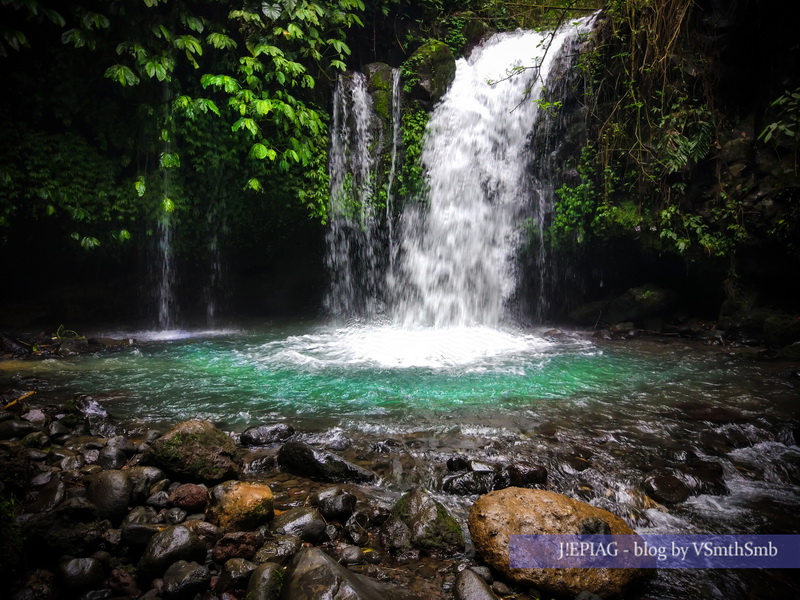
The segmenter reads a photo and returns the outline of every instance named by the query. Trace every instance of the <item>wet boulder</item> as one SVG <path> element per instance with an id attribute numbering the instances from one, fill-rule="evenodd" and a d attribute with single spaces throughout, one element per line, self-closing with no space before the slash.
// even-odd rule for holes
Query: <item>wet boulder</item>
<path id="1" fill-rule="evenodd" d="M 260 425 L 249 428 L 242 433 L 240 437 L 241 444 L 248 446 L 263 446 L 284 441 L 290 437 L 294 432 L 294 428 L 289 424 L 283 423 L 273 423 Z"/>
<path id="2" fill-rule="evenodd" d="M 138 598 L 142 593 L 137 584 L 134 577 L 128 570 L 121 568 L 114 568 L 105 582 L 106 588 L 116 592 L 118 596 L 132 598 Z"/>
<path id="3" fill-rule="evenodd" d="M 203 485 L 193 484 L 182 484 L 175 489 L 168 497 L 168 502 L 174 506 L 185 510 L 191 513 L 202 512 L 205 508 L 209 499 L 209 492 L 207 487 Z"/>
<path id="4" fill-rule="evenodd" d="M 370 523 L 369 516 L 365 513 L 360 511 L 352 514 L 345 524 L 345 530 L 349 538 L 357 545 L 363 546 L 369 544 L 369 534 L 368 530 Z"/>
<path id="5" fill-rule="evenodd" d="M 166 598 L 172 600 L 190 599 L 208 589 L 211 581 L 211 574 L 207 566 L 184 560 L 179 560 L 169 566 L 163 576 L 163 593 Z"/>
<path id="6" fill-rule="evenodd" d="M 176 478 L 192 482 L 212 484 L 239 476 L 239 469 L 233 459 L 237 450 L 232 439 L 208 421 L 191 420 L 178 424 L 152 444 L 145 458 L 149 463 L 157 465 Z"/>
<path id="7" fill-rule="evenodd" d="M 319 450 L 298 442 L 287 442 L 281 449 L 278 456 L 278 462 L 281 467 L 291 473 L 319 481 L 338 483 L 350 482 L 355 483 L 374 483 L 380 478 L 374 472 L 352 463 L 337 455 L 327 451 Z"/>
<path id="8" fill-rule="evenodd" d="M 645 479 L 643 483 L 643 488 L 646 494 L 658 502 L 664 504 L 676 504 L 684 501 L 690 496 L 690 491 L 687 485 L 680 479 L 673 474 L 664 472 L 652 474 Z"/>
<path id="9" fill-rule="evenodd" d="M 231 590 L 244 590 L 247 586 L 251 575 L 259 565 L 245 559 L 239 558 L 232 558 L 225 562 L 224 566 L 215 586 L 215 591 L 220 592 L 225 592 Z"/>
<path id="10" fill-rule="evenodd" d="M 138 564 L 138 572 L 146 579 L 162 575 L 170 565 L 180 560 L 203 562 L 206 556 L 206 547 L 198 537 L 188 529 L 179 524 L 167 528 L 153 536 L 148 543 Z"/>
<path id="11" fill-rule="evenodd" d="M 222 564 L 232 558 L 244 558 L 249 560 L 253 558 L 264 542 L 264 537 L 260 532 L 247 531 L 249 532 L 242 531 L 224 534 L 216 543 L 212 552 L 212 559 L 216 562 Z"/>
<path id="12" fill-rule="evenodd" d="M 209 548 L 213 547 L 218 540 L 223 536 L 223 532 L 216 526 L 206 521 L 197 519 L 186 520 L 182 525 L 188 529 L 193 533 Z"/>
<path id="13" fill-rule="evenodd" d="M 548 472 L 545 466 L 524 462 L 520 462 L 507 466 L 506 470 L 509 476 L 509 485 L 516 487 L 532 487 L 538 485 L 544 485 L 547 481 Z"/>
<path id="14" fill-rule="evenodd" d="M 416 488 L 404 494 L 397 502 L 392 510 L 392 515 L 384 526 L 384 530 L 399 529 L 398 522 L 402 523 L 408 530 L 410 543 L 413 547 L 433 553 L 442 553 L 449 554 L 463 552 L 465 541 L 460 525 L 445 507 L 427 492 L 420 488 Z"/>
<path id="15" fill-rule="evenodd" d="M 106 437 L 113 437 L 119 432 L 110 415 L 103 405 L 92 396 L 82 395 L 75 400 L 75 407 L 79 413 L 83 415 L 88 426 L 88 430 L 92 435 Z"/>
<path id="16" fill-rule="evenodd" d="M 26 512 L 45 512 L 51 510 L 60 504 L 66 498 L 66 487 L 62 481 L 60 475 L 57 473 L 51 477 L 47 483 L 39 487 L 34 486 L 36 494 L 36 498 L 25 507 Z"/>
<path id="17" fill-rule="evenodd" d="M 253 570 L 248 583 L 247 592 L 245 597 L 249 600 L 275 600 L 279 596 L 283 581 L 283 567 L 275 563 L 268 562 L 259 565 Z"/>
<path id="18" fill-rule="evenodd" d="M 349 600 L 417 600 L 412 593 L 398 586 L 381 582 L 371 578 L 353 573 L 317 548 L 305 548 L 296 555 L 289 568 L 285 581 L 282 597 L 294 600 L 316 600 L 320 598 L 335 597 L 347 598 Z"/>
<path id="19" fill-rule="evenodd" d="M 456 579 L 454 591 L 455 600 L 497 600 L 497 597 L 487 582 L 479 575 L 471 569 L 465 569 L 459 573 Z"/>
<path id="20" fill-rule="evenodd" d="M 475 495 L 487 493 L 495 488 L 495 484 L 496 474 L 493 472 L 481 471 L 469 471 L 469 472 L 458 474 L 446 479 L 443 483 L 443 489 L 446 493 L 461 495 Z"/>
<path id="21" fill-rule="evenodd" d="M 121 542 L 132 547 L 143 548 L 155 534 L 162 530 L 166 527 L 163 517 L 156 512 L 152 507 L 135 507 L 123 520 L 118 529 L 120 534 L 120 538 Z"/>
<path id="22" fill-rule="evenodd" d="M 14 419 L 9 419 L 0 422 L 0 440 L 9 440 L 15 438 L 21 439 L 30 434 L 39 431 L 38 427 L 32 423 L 27 421 Z"/>
<path id="23" fill-rule="evenodd" d="M 63 555 L 89 555 L 100 547 L 105 533 L 108 527 L 108 521 L 98 520 L 98 512 L 96 507 L 84 498 L 69 498 L 50 512 L 33 514 L 21 524 L 21 532 L 27 554 L 45 560 Z"/>
<path id="24" fill-rule="evenodd" d="M 411 89 L 411 97 L 420 101 L 431 107 L 438 102 L 448 89 L 455 77 L 456 67 L 455 57 L 447 44 L 441 41 L 432 39 L 423 43 L 409 58 L 405 63 L 412 69 L 412 74 L 405 77 L 404 88 Z"/>
<path id="25" fill-rule="evenodd" d="M 263 546 L 258 550 L 252 560 L 257 563 L 273 563 L 282 564 L 295 555 L 301 548 L 303 543 L 300 537 L 293 535 L 276 534 L 271 538 L 265 541 Z"/>
<path id="26" fill-rule="evenodd" d="M 329 487 L 321 490 L 315 493 L 312 498 L 312 503 L 326 519 L 339 521 L 345 523 L 354 512 L 357 499 L 355 495 L 339 487 Z"/>
<path id="27" fill-rule="evenodd" d="M 385 63 L 376 62 L 364 65 L 362 71 L 366 77 L 367 81 L 367 91 L 372 100 L 372 105 L 376 115 L 378 116 L 382 123 L 382 127 L 386 128 L 391 126 L 393 97 L 393 70 L 391 66 Z"/>
<path id="28" fill-rule="evenodd" d="M 132 494 L 134 502 L 144 501 L 155 491 L 154 488 L 160 481 L 163 484 L 167 483 L 165 480 L 165 473 L 159 468 L 152 466 L 136 466 L 125 470 L 129 475 L 133 486 Z"/>
<path id="29" fill-rule="evenodd" d="M 100 561 L 95 558 L 77 558 L 67 560 L 59 565 L 59 574 L 62 584 L 68 589 L 77 591 L 91 589 L 100 586 L 105 578 L 104 570 Z"/>
<path id="30" fill-rule="evenodd" d="M 121 469 L 127 462 L 127 457 L 122 450 L 113 446 L 107 446 L 99 450 L 97 464 L 104 469 Z"/>
<path id="31" fill-rule="evenodd" d="M 101 518 L 109 519 L 116 524 L 127 514 L 133 488 L 133 484 L 128 471 L 108 470 L 99 473 L 89 485 L 87 497 L 97 508 L 98 514 Z"/>
<path id="32" fill-rule="evenodd" d="M 271 529 L 275 532 L 279 534 L 296 536 L 305 541 L 313 542 L 321 540 L 325 534 L 327 523 L 317 509 L 310 507 L 297 507 L 291 509 L 276 517 L 271 525 Z"/>
<path id="33" fill-rule="evenodd" d="M 635 580 L 644 576 L 646 571 L 638 569 L 527 569 L 511 568 L 509 562 L 509 544 L 511 535 L 581 534 L 584 523 L 596 518 L 606 523 L 611 534 L 634 534 L 633 530 L 620 518 L 606 511 L 553 492 L 512 487 L 480 496 L 469 512 L 469 527 L 476 550 L 491 567 L 517 582 L 538 588 L 548 593 L 573 597 L 587 590 L 605 597 L 618 595 Z"/>
<path id="34" fill-rule="evenodd" d="M 212 488 L 210 496 L 210 504 L 206 512 L 208 520 L 222 529 L 229 531 L 237 531 L 253 529 L 270 521 L 274 517 L 272 492 L 268 485 L 238 481 L 228 481 Z"/>

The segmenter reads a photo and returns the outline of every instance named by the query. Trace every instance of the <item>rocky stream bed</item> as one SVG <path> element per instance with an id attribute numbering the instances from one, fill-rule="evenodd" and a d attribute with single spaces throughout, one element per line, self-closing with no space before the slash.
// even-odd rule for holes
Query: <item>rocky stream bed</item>
<path id="1" fill-rule="evenodd" d="M 671 517 L 670 512 L 693 498 L 719 498 L 729 493 L 728 463 L 676 448 L 648 461 L 646 475 L 622 495 L 599 497 L 591 472 L 603 472 L 601 453 L 615 448 L 614 436 L 594 436 L 591 449 L 558 442 L 558 436 L 544 425 L 535 435 L 561 449 L 541 462 L 509 451 L 503 440 L 485 438 L 478 448 L 457 437 L 436 440 L 420 434 L 348 438 L 337 432 L 322 437 L 285 422 L 256 423 L 241 431 L 223 431 L 209 421 L 190 418 L 168 429 L 139 423 L 122 426 L 109 413 L 109 397 L 81 395 L 63 403 L 16 388 L 5 388 L 0 415 L 0 567 L 13 600 L 138 598 L 248 600 L 273 599 L 450 599 L 461 600 L 618 597 L 636 599 L 716 597 L 726 584 L 741 598 L 800 598 L 800 586 L 790 572 L 758 570 L 698 579 L 675 577 L 658 581 L 653 569 L 511 569 L 508 563 L 509 534 L 634 533 L 633 527 Z M 797 469 L 788 453 L 776 459 L 774 472 L 756 473 L 742 461 L 734 466 L 749 478 L 768 480 L 775 474 L 796 490 Z M 730 437 L 743 429 L 722 430 L 725 435 L 707 431 L 704 447 L 726 457 L 755 441 Z M 685 405 L 686 414 L 705 423 L 738 421 L 733 411 Z M 771 526 L 789 534 L 797 524 L 776 498 Z M 774 439 L 795 448 L 791 422 Z"/>

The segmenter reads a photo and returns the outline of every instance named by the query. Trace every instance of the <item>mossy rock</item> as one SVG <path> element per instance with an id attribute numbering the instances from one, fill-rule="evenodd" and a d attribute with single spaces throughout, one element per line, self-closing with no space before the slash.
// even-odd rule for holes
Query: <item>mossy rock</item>
<path id="1" fill-rule="evenodd" d="M 376 62 L 365 65 L 362 70 L 367 78 L 367 90 L 371 97 L 373 102 L 373 109 L 384 124 L 385 130 L 391 122 L 392 118 L 393 84 L 393 76 L 392 67 L 385 63 Z"/>
<path id="2" fill-rule="evenodd" d="M 778 313 L 769 315 L 765 318 L 763 328 L 765 341 L 770 344 L 777 346 L 785 346 L 800 341 L 800 318 L 786 314 Z"/>
<path id="3" fill-rule="evenodd" d="M 471 11 L 466 11 L 460 15 L 466 19 L 462 32 L 466 40 L 465 53 L 469 52 L 473 48 L 478 45 L 487 34 L 490 29 L 488 24 L 480 19 Z"/>
<path id="4" fill-rule="evenodd" d="M 612 324 L 631 321 L 637 324 L 646 318 L 666 315 L 675 308 L 677 298 L 675 294 L 654 284 L 646 284 L 639 287 L 629 289 L 621 296 L 610 302 L 603 316 L 603 323 Z"/>
<path id="5" fill-rule="evenodd" d="M 440 100 L 447 90 L 455 77 L 456 69 L 455 57 L 447 44 L 438 40 L 429 40 L 421 45 L 404 64 L 404 89 L 410 93 L 411 97 L 426 103 L 434 104 Z"/>
<path id="6" fill-rule="evenodd" d="M 795 342 L 795 343 L 785 346 L 778 351 L 777 358 L 784 360 L 796 361 L 800 362 L 800 342 Z"/>
<path id="7" fill-rule="evenodd" d="M 442 504 L 436 500 L 428 493 L 420 488 L 416 488 L 405 493 L 397 502 L 392 510 L 392 517 L 404 523 L 410 531 L 410 541 L 413 546 L 430 552 L 438 552 L 450 554 L 464 552 L 465 542 L 461 527 L 458 522 Z"/>
<path id="8" fill-rule="evenodd" d="M 172 476 L 182 481 L 212 484 L 239 476 L 239 469 L 233 459 L 236 449 L 233 440 L 208 421 L 190 420 L 176 425 L 163 436 L 154 442 L 146 458 L 147 461 L 160 467 Z"/>
<path id="9" fill-rule="evenodd" d="M 604 300 L 598 300 L 580 305 L 574 309 L 569 314 L 570 320 L 580 326 L 587 327 L 592 327 L 599 324 L 602 316 L 609 302 Z"/>

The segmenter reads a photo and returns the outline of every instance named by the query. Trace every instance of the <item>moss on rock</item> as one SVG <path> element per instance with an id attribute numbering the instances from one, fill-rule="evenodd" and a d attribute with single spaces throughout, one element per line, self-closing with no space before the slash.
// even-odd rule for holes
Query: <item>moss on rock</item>
<path id="1" fill-rule="evenodd" d="M 438 102 L 447 90 L 455 77 L 456 67 L 455 57 L 447 44 L 438 40 L 429 40 L 420 46 L 403 65 L 404 90 L 410 93 L 412 98 L 431 104 Z"/>
<path id="2" fill-rule="evenodd" d="M 463 552 L 465 540 L 459 523 L 442 504 L 421 488 L 416 488 L 405 493 L 397 502 L 392 510 L 392 517 L 406 525 L 410 532 L 411 545 L 430 552 Z"/>
<path id="3" fill-rule="evenodd" d="M 192 482 L 213 484 L 226 479 L 238 477 L 239 469 L 233 460 L 236 450 L 234 441 L 208 421 L 192 420 L 178 424 L 163 436 L 154 442 L 146 459 L 170 474 L 183 480 Z"/>

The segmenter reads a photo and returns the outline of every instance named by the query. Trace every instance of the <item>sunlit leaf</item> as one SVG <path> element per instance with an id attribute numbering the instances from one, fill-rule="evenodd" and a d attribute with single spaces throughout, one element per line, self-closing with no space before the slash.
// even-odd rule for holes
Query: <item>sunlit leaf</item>
<path id="1" fill-rule="evenodd" d="M 117 64 L 108 68 L 105 73 L 105 77 L 116 81 L 124 86 L 130 86 L 137 85 L 140 81 L 139 77 L 129 68 L 126 66 Z"/>
<path id="2" fill-rule="evenodd" d="M 276 20 L 280 18 L 282 11 L 282 6 L 278 3 L 262 2 L 262 12 L 267 18 L 272 20 Z"/>

